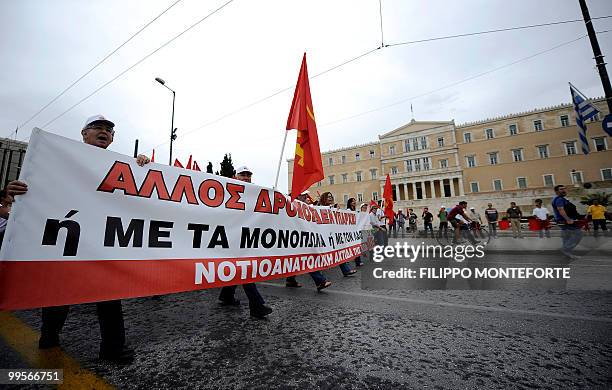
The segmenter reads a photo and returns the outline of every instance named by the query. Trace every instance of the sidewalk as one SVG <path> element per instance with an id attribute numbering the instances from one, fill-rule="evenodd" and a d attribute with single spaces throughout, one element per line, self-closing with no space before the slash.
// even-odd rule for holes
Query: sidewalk
<path id="1" fill-rule="evenodd" d="M 515 239 L 511 237 L 500 237 L 496 239 L 492 237 L 486 248 L 486 252 L 497 253 L 523 253 L 530 254 L 548 252 L 558 252 L 561 247 L 561 237 L 554 237 L 541 239 L 538 237 L 527 237 L 520 239 Z M 580 243 L 576 248 L 577 254 L 599 256 L 612 256 L 612 237 L 597 237 L 587 236 L 582 239 Z M 434 245 L 438 244 L 436 240 L 431 238 L 417 237 L 418 238 L 407 237 L 402 239 L 401 237 L 395 238 L 389 237 L 389 245 L 393 245 L 397 242 L 403 243 L 404 242 L 415 245 L 424 242 L 425 244 Z"/>

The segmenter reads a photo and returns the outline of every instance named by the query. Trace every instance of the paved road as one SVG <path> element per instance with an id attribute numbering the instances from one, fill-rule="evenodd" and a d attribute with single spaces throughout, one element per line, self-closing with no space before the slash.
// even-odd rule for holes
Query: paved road
<path id="1" fill-rule="evenodd" d="M 134 365 L 122 367 L 101 363 L 96 359 L 99 334 L 94 305 L 74 306 L 63 333 L 63 350 L 85 368 L 113 386 L 130 389 L 155 388 L 250 389 L 303 388 L 418 388 L 611 388 L 612 381 L 612 291 L 428 291 L 362 290 L 361 277 L 343 278 L 338 268 L 325 272 L 335 284 L 327 290 L 317 294 L 309 277 L 299 277 L 305 286 L 300 289 L 286 289 L 279 280 L 260 284 L 260 289 L 275 312 L 265 321 L 249 319 L 247 301 L 239 289 L 244 304 L 237 308 L 221 308 L 216 301 L 218 291 L 210 290 L 123 301 L 129 340 L 139 353 Z M 26 360 L 4 341 L 0 341 L 0 368 L 27 367 Z M 16 316 L 36 330 L 39 326 L 39 311 L 22 311 Z M 610 256 L 584 259 L 593 264 L 612 267 Z"/>

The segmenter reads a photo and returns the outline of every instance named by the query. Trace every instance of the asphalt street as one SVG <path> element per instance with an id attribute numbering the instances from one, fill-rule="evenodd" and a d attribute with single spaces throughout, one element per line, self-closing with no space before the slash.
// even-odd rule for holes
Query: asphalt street
<path id="1" fill-rule="evenodd" d="M 355 277 L 343 277 L 338 268 L 324 272 L 334 285 L 318 294 L 309 276 L 297 277 L 305 286 L 298 289 L 285 288 L 283 279 L 259 284 L 259 289 L 274 312 L 265 320 L 250 319 L 246 298 L 240 288 L 236 296 L 243 302 L 239 307 L 223 307 L 217 304 L 218 289 L 123 301 L 128 339 L 139 354 L 132 365 L 122 367 L 100 362 L 97 358 L 99 332 L 94 305 L 73 305 L 62 336 L 63 351 L 84 368 L 114 387 L 128 389 L 157 388 L 247 389 L 310 388 L 330 389 L 447 388 L 612 388 L 612 291 L 511 290 L 507 291 L 363 289 L 361 280 L 368 267 L 363 267 Z M 6 340 L 0 340 L 0 368 L 25 368 L 29 364 Z M 588 254 L 581 260 L 585 269 L 590 267 L 607 272 L 612 271 L 612 255 Z M 15 316 L 36 331 L 40 325 L 39 310 L 15 312 Z M 519 257 L 523 262 L 538 261 L 553 254 L 543 252 Z"/>

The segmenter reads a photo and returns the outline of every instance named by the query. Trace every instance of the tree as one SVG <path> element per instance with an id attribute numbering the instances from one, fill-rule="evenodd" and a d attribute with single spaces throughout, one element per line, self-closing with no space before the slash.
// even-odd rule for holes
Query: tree
<path id="1" fill-rule="evenodd" d="M 230 178 L 234 176 L 235 174 L 235 170 L 233 166 L 231 155 L 232 154 L 225 154 L 222 163 L 221 161 L 221 166 L 220 175 L 226 177 Z"/>
<path id="2" fill-rule="evenodd" d="M 604 192 L 600 192 L 598 193 L 588 194 L 588 195 L 581 197 L 581 199 L 580 203 L 586 205 L 591 205 L 593 200 L 598 200 L 600 205 L 607 207 L 610 203 L 610 199 L 612 196 L 612 194 L 607 194 Z"/>
<path id="3" fill-rule="evenodd" d="M 213 166 L 211 162 L 209 162 L 207 166 L 206 171 L 207 173 L 211 173 L 212 175 L 213 171 Z"/>

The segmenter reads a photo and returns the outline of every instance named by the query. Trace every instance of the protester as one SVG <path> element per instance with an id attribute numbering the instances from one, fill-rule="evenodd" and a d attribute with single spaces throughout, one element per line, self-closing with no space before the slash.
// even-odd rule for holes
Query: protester
<path id="1" fill-rule="evenodd" d="M 413 209 L 410 208 L 408 211 L 409 231 L 410 232 L 412 232 L 414 238 L 416 236 L 417 232 L 417 220 L 418 218 L 416 214 L 414 213 Z"/>
<path id="2" fill-rule="evenodd" d="M 548 218 L 549 212 L 547 208 L 542 206 L 542 199 L 536 199 L 535 202 L 536 207 L 533 210 L 532 214 L 535 218 L 536 229 L 538 230 L 540 239 L 545 237 L 550 239 L 550 228 Z"/>
<path id="3" fill-rule="evenodd" d="M 383 225 L 383 229 L 384 245 L 388 245 L 389 233 L 386 228 L 386 224 L 385 223 L 386 217 L 383 210 L 379 205 L 377 202 L 373 201 L 371 202 L 376 203 L 376 217 L 381 221 Z"/>
<path id="4" fill-rule="evenodd" d="M 125 331 L 121 300 L 98 302 L 96 306 L 100 328 L 101 340 L 99 355 L 100 359 L 125 364 L 132 362 L 135 354 L 133 349 L 127 346 L 125 339 Z M 45 349 L 60 346 L 60 333 L 67 318 L 70 306 L 66 306 L 46 307 L 42 309 L 42 318 L 41 335 L 39 341 L 39 349 Z M 104 149 L 108 148 L 114 139 L 114 123 L 101 115 L 96 115 L 87 119 L 81 131 L 84 143 Z M 7 192 L 13 196 L 25 194 L 29 188 L 25 183 L 18 181 L 11 181 L 7 187 Z M 136 161 L 138 165 L 142 166 L 150 162 L 149 158 L 143 155 L 138 155 Z"/>
<path id="5" fill-rule="evenodd" d="M 594 231 L 594 236 L 597 237 L 599 236 L 599 230 L 600 226 L 605 237 L 607 230 L 605 212 L 606 214 L 606 207 L 599 204 L 599 200 L 593 198 L 592 204 L 587 209 L 587 214 L 591 219 L 593 223 Z"/>
<path id="6" fill-rule="evenodd" d="M 473 230 L 475 234 L 481 238 L 483 237 L 481 230 L 482 220 L 481 216 L 477 211 L 476 213 L 475 207 L 470 207 L 470 211 L 468 215 L 469 217 L 472 221 Z"/>
<path id="7" fill-rule="evenodd" d="M 430 213 L 427 207 L 425 207 L 423 211 L 422 215 L 424 226 L 425 234 L 425 238 L 427 238 L 427 231 L 429 230 L 431 233 L 431 237 L 434 238 L 433 227 L 432 223 L 433 221 L 433 214 Z"/>
<path id="8" fill-rule="evenodd" d="M 474 245 L 479 243 L 473 236 L 469 228 L 469 224 L 473 221 L 465 214 L 465 210 L 467 207 L 467 201 L 460 201 L 456 206 L 452 208 L 448 215 L 448 220 L 454 228 L 454 233 L 453 244 L 458 244 L 461 236 L 462 232 L 466 235 L 469 241 Z"/>
<path id="9" fill-rule="evenodd" d="M 319 197 L 319 202 L 320 206 L 328 207 L 332 207 L 334 200 L 334 198 L 331 192 L 325 192 Z M 346 262 L 339 265 L 339 267 L 341 270 L 342 274 L 346 277 L 354 275 L 358 271 L 351 269 L 349 264 Z"/>
<path id="10" fill-rule="evenodd" d="M 318 292 L 325 288 L 331 286 L 331 282 L 327 281 L 325 277 L 321 271 L 315 271 L 309 273 L 315 284 Z M 286 278 L 286 287 L 293 288 L 301 288 L 303 285 L 297 281 L 296 276 L 290 276 Z M 308 191 L 306 191 L 299 195 L 296 199 L 303 202 L 309 204 L 313 204 L 315 207 L 318 203 L 318 201 L 312 203 L 312 199 L 310 196 Z"/>
<path id="11" fill-rule="evenodd" d="M 439 235 L 440 237 L 443 233 L 445 238 L 449 237 L 448 236 L 448 219 L 447 221 L 448 211 L 447 213 L 446 208 L 443 204 L 438 212 L 439 224 Z"/>
<path id="12" fill-rule="evenodd" d="M 354 198 L 349 198 L 347 202 L 347 210 L 356 211 L 356 199 Z M 363 265 L 362 263 L 361 256 L 359 256 L 355 258 L 355 264 L 358 268 L 359 267 Z M 366 206 L 366 211 L 367 209 L 367 204 Z"/>
<path id="13" fill-rule="evenodd" d="M 398 210 L 396 217 L 397 219 L 398 228 L 401 232 L 401 237 L 404 238 L 404 230 L 406 219 L 405 215 L 404 215 L 402 209 Z"/>
<path id="14" fill-rule="evenodd" d="M 273 311 L 269 306 L 265 305 L 265 302 L 254 283 L 246 283 L 241 285 L 249 301 L 250 315 L 256 318 L 263 319 Z M 226 286 L 222 288 L 219 297 L 220 303 L 224 306 L 238 306 L 241 302 L 235 298 L 236 285 L 231 286 Z M 237 169 L 233 178 L 240 181 L 251 183 L 252 177 L 252 171 L 246 166 L 242 166 Z"/>
<path id="15" fill-rule="evenodd" d="M 374 202 L 371 203 L 370 218 L 370 223 L 374 232 L 374 240 L 376 245 L 380 246 L 385 245 L 385 240 L 386 232 L 385 225 L 384 221 L 379 218 L 377 214 L 378 205 Z"/>
<path id="16" fill-rule="evenodd" d="M 394 215 L 394 217 L 392 221 L 388 218 L 387 217 L 388 227 L 388 234 L 390 237 L 393 232 L 393 238 L 397 238 L 397 220 Z"/>
<path id="17" fill-rule="evenodd" d="M 522 234 L 521 225 L 522 212 L 515 202 L 511 202 L 511 207 L 507 209 L 507 216 L 510 221 L 512 230 L 513 238 L 523 238 Z"/>
<path id="18" fill-rule="evenodd" d="M 488 202 L 488 206 L 486 210 L 485 208 L 485 216 L 487 220 L 489 228 L 490 234 L 493 238 L 497 238 L 497 224 L 499 216 L 499 214 L 496 208 L 494 208 L 492 204 Z"/>
<path id="19" fill-rule="evenodd" d="M 5 190 L 1 190 L 0 193 L 0 248 L 2 245 L 11 207 L 13 201 L 13 197 Z"/>
<path id="20" fill-rule="evenodd" d="M 564 255 L 573 260 L 579 259 L 579 257 L 574 255 L 572 252 L 574 248 L 578 245 L 582 238 L 582 230 L 577 226 L 576 221 L 579 216 L 575 205 L 566 199 L 567 193 L 566 189 L 564 185 L 557 185 L 553 188 L 557 196 L 553 199 L 552 204 L 553 211 L 557 222 L 561 229 L 562 237 L 562 247 L 561 251 Z"/>

